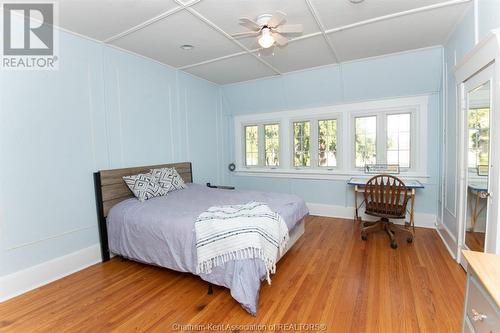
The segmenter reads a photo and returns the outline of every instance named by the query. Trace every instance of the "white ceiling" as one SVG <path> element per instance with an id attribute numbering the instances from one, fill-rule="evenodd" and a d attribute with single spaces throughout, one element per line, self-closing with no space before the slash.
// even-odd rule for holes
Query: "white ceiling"
<path id="1" fill-rule="evenodd" d="M 63 28 L 150 58 L 220 84 L 232 83 L 330 64 L 442 44 L 471 4 L 471 0 L 366 0 L 358 5 L 346 0 L 115 0 L 64 0 L 59 2 L 59 22 Z M 239 17 L 245 16 L 253 19 L 264 13 L 273 13 L 278 10 L 287 13 L 287 23 L 304 25 L 304 34 L 292 36 L 288 46 L 263 52 L 259 50 L 255 38 L 232 39 L 231 34 L 247 31 L 237 23 Z M 179 47 L 184 44 L 193 44 L 195 48 L 186 52 Z"/>

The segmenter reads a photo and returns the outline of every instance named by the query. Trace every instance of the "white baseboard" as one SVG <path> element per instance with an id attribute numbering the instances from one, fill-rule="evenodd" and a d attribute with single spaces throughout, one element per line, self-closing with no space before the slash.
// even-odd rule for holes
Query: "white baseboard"
<path id="1" fill-rule="evenodd" d="M 344 218 L 349 219 L 353 219 L 354 215 L 354 207 L 349 207 L 315 203 L 307 203 L 307 207 L 308 207 L 311 215 L 316 215 L 330 217 Z M 414 217 L 415 221 L 415 226 L 420 227 L 430 228 L 434 229 L 436 224 L 436 215 L 432 214 L 422 213 L 415 213 Z M 362 212 L 359 213 L 363 220 L 373 220 L 374 218 L 366 215 Z M 396 223 L 399 221 L 395 220 L 393 221 Z"/>
<path id="2" fill-rule="evenodd" d="M 456 251 L 458 245 L 456 239 L 456 237 L 452 234 L 447 226 L 439 220 L 438 221 L 437 219 L 435 229 L 436 227 L 437 232 L 444 244 L 453 259 L 456 259 Z"/>
<path id="3" fill-rule="evenodd" d="M 0 302 L 4 301 L 71 274 L 101 261 L 100 245 L 97 244 L 69 254 L 8 275 L 0 277 Z"/>

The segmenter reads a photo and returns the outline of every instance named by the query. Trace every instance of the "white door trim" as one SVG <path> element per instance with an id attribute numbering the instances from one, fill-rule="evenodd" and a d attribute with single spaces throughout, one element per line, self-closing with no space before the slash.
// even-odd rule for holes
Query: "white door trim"
<path id="1" fill-rule="evenodd" d="M 468 93 L 478 87 L 488 82 L 490 83 L 490 131 L 489 160 L 490 168 L 489 172 L 488 191 L 496 197 L 498 193 L 498 187 L 495 187 L 491 179 L 499 178 L 494 175 L 499 172 L 491 167 L 496 164 L 495 161 L 499 159 L 498 155 L 492 147 L 493 136 L 496 126 L 500 123 L 494 118 L 499 118 L 497 111 L 493 109 L 493 90 L 494 86 L 495 68 L 494 64 L 492 64 L 470 77 L 466 81 L 459 84 L 460 95 L 459 106 L 459 117 L 460 121 L 459 128 L 459 168 L 459 205 L 458 228 L 458 247 L 457 258 L 462 262 L 461 249 L 468 249 L 465 243 L 465 233 L 467 208 L 468 178 L 468 165 L 467 161 L 468 143 L 467 139 L 468 129 L 467 123 L 468 101 Z M 488 206 L 486 220 L 486 230 L 489 229 L 490 220 L 495 218 L 496 212 L 494 209 L 495 202 L 491 196 L 488 199 Z M 488 247 L 490 234 L 486 232 L 485 247 L 485 251 L 492 250 Z"/>

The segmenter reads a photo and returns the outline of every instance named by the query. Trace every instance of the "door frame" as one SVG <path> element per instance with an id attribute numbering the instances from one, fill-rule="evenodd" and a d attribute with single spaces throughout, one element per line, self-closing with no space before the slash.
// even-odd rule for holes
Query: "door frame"
<path id="1" fill-rule="evenodd" d="M 492 120 L 490 126 L 500 129 L 500 28 L 493 30 L 470 50 L 454 68 L 456 86 L 459 93 L 462 91 L 462 84 L 488 66 L 493 65 L 495 78 L 492 87 Z M 490 208 L 489 215 L 500 217 L 500 155 L 500 151 L 498 154 L 490 155 L 490 165 L 493 164 L 493 171 L 489 175 L 489 185 L 494 195 L 488 200 L 494 201 L 494 205 L 490 204 Z M 485 247 L 485 251 L 493 253 L 500 254 L 500 227 L 498 221 L 494 223 L 489 223 L 487 227 L 488 241 Z M 462 213 L 456 217 L 457 227 L 456 259 L 459 263 L 462 258 L 461 251 L 462 247 L 458 244 L 462 239 L 462 224 L 460 220 Z M 491 132 L 490 150 L 494 147 L 500 147 L 500 133 Z M 456 181 L 460 186 L 460 172 L 459 168 L 463 165 L 460 158 L 457 163 L 457 177 Z M 462 106 L 461 95 L 457 102 L 461 106 L 456 108 L 461 120 Z M 457 128 L 460 136 L 456 139 L 463 140 L 464 136 L 460 129 L 461 124 L 457 124 Z M 462 150 L 457 143 L 457 158 Z M 446 163 L 452 163 L 451 160 Z"/>
<path id="2" fill-rule="evenodd" d="M 490 131 L 489 152 L 488 192 L 496 194 L 498 189 L 490 181 L 497 168 L 493 169 L 493 165 L 499 165 L 494 162 L 499 158 L 492 148 L 493 146 L 492 141 L 494 131 L 498 126 L 498 121 L 494 118 L 499 118 L 496 110 L 493 109 L 493 94 L 495 78 L 494 63 L 490 65 L 470 77 L 459 85 L 460 96 L 459 99 L 460 104 L 459 111 L 459 132 L 458 145 L 459 149 L 458 153 L 459 157 L 459 201 L 458 232 L 458 250 L 468 249 L 465 240 L 465 229 L 467 221 L 468 193 L 468 178 L 469 174 L 468 161 L 468 93 L 486 83 L 489 82 L 490 86 L 490 116 L 489 133 Z M 490 217 L 495 215 L 490 213 L 490 209 L 495 203 L 493 196 L 487 197 L 486 234 L 484 251 L 487 251 L 489 242 L 489 231 Z M 463 261 L 462 256 L 458 253 L 461 264 Z"/>

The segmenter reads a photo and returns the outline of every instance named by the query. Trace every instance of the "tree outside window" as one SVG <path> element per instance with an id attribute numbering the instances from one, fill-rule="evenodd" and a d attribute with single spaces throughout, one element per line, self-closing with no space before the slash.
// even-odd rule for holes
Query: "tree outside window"
<path id="1" fill-rule="evenodd" d="M 468 164 L 469 168 L 476 168 L 481 165 L 489 165 L 489 128 L 490 108 L 478 108 L 476 109 L 469 109 L 468 114 Z"/>
<path id="2" fill-rule="evenodd" d="M 264 125 L 264 137 L 265 143 L 264 141 L 265 151 L 265 166 L 279 166 L 279 124 L 270 124 L 268 125 Z"/>
<path id="3" fill-rule="evenodd" d="M 318 165 L 320 166 L 333 167 L 337 166 L 337 120 L 333 119 L 334 120 L 322 120 L 318 121 Z"/>
<path id="4" fill-rule="evenodd" d="M 311 130 L 309 121 L 304 121 L 300 122 L 293 122 L 294 140 L 294 159 L 293 163 L 295 167 L 303 167 L 310 166 L 310 138 Z"/>
<path id="5" fill-rule="evenodd" d="M 365 116 L 363 117 L 355 117 L 355 166 L 358 168 L 363 168 L 367 164 L 376 164 L 376 148 L 377 116 Z"/>
<path id="6" fill-rule="evenodd" d="M 251 126 L 245 126 L 245 164 L 248 166 L 257 166 L 259 163 L 259 158 L 258 135 L 258 125 L 253 125 Z"/>

